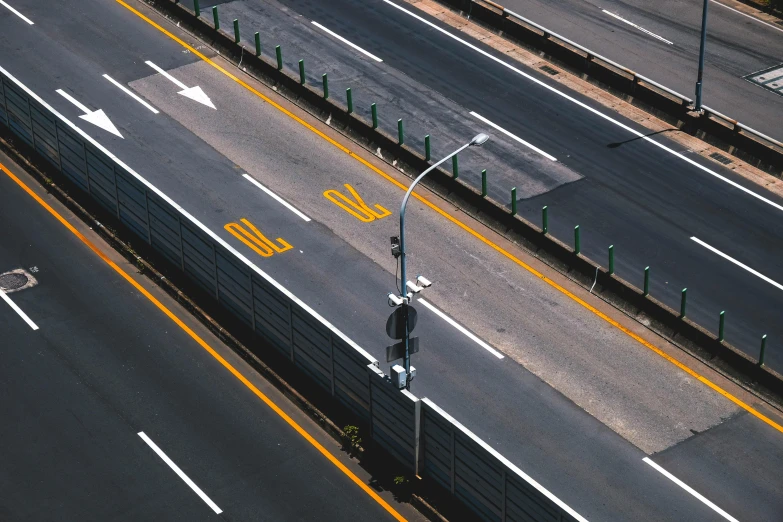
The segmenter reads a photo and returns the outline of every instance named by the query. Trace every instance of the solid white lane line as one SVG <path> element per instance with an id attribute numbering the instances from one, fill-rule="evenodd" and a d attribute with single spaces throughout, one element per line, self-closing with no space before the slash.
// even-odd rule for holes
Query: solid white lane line
<path id="1" fill-rule="evenodd" d="M 135 179 L 177 211 L 186 219 L 219 245 L 224 248 L 285 296 L 289 298 L 343 341 L 367 359 L 368 364 L 376 361 L 376 359 L 313 309 L 254 263 L 203 223 L 197 219 L 180 205 L 133 169 L 70 120 L 60 113 L 23 83 L 0 66 L 0 72 L 8 78 L 19 88 L 58 118 L 74 132 L 104 154 L 118 166 L 124 169 Z"/>
<path id="2" fill-rule="evenodd" d="M 223 512 L 196 484 L 163 452 L 144 432 L 143 432 L 137 433 L 159 457 L 200 497 L 217 515 Z"/>
<path id="3" fill-rule="evenodd" d="M 154 69 L 159 73 L 168 79 L 173 83 L 179 87 L 184 90 L 188 88 L 184 83 L 177 79 L 157 65 L 150 61 L 145 61 L 145 63 Z"/>
<path id="4" fill-rule="evenodd" d="M 455 328 L 499 359 L 503 359 L 504 355 L 493 348 L 444 313 L 422 298 L 420 298 L 416 301 L 424 305 L 437 315 Z"/>
<path id="5" fill-rule="evenodd" d="M 691 237 L 692 240 L 716 254 L 731 262 L 747 271 L 772 285 L 781 290 L 783 290 L 783 285 L 771 279 L 757 271 L 731 257 L 701 240 L 695 237 Z"/>
<path id="6" fill-rule="evenodd" d="M 743 192 L 762 201 L 767 204 L 772 206 L 779 210 L 783 211 L 783 206 L 772 201 L 715 172 L 678 152 L 660 143 L 640 132 L 622 123 L 555 88 L 466 41 L 447 31 L 418 15 L 396 4 L 390 0 L 382 0 L 388 4 L 405 13 L 449 37 L 544 88 L 554 93 L 605 120 L 612 123 L 636 136 L 673 155 L 699 169 Z"/>
<path id="7" fill-rule="evenodd" d="M 312 20 L 312 24 L 337 39 L 374 60 L 378 62 L 383 62 L 383 60 L 367 51 L 356 45 L 339 35 L 328 29 L 322 25 Z"/>
<path id="8" fill-rule="evenodd" d="M 109 81 L 128 95 L 148 109 L 155 114 L 159 114 L 159 111 L 147 102 L 141 98 L 129 89 L 112 78 L 108 74 L 104 74 L 103 77 Z"/>
<path id="9" fill-rule="evenodd" d="M 738 10 L 716 1 L 717 0 L 710 0 L 711 2 L 751 19 L 755 21 L 778 31 L 783 32 L 783 28 L 777 27 L 776 26 L 761 20 L 751 15 Z"/>
<path id="10" fill-rule="evenodd" d="M 553 161 L 557 161 L 557 159 L 551 155 L 515 135 L 496 124 L 474 112 L 470 112 L 470 114 L 481 121 L 520 143 L 549 159 Z"/>
<path id="11" fill-rule="evenodd" d="M 739 521 L 727 513 L 683 482 L 657 464 L 647 457 L 642 460 L 685 490 L 727 520 L 734 522 L 738 522 Z"/>
<path id="12" fill-rule="evenodd" d="M 3 290 L 0 290 L 0 297 L 30 326 L 32 330 L 38 330 L 39 328 L 10 298 Z"/>
<path id="13" fill-rule="evenodd" d="M 0 5 L 2 5 L 12 12 L 12 13 L 16 15 L 22 19 L 27 23 L 30 25 L 34 25 L 34 22 L 32 21 L 28 18 L 23 15 L 18 11 L 9 5 L 9 4 L 2 0 L 0 0 Z"/>
<path id="14" fill-rule="evenodd" d="M 649 35 L 670 45 L 674 43 L 642 27 L 619 16 L 604 9 L 602 9 L 602 12 L 635 28 L 640 31 L 645 33 Z"/>
<path id="15" fill-rule="evenodd" d="M 284 206 L 290 210 L 298 216 L 307 222 L 311 221 L 311 219 L 279 196 L 267 188 L 251 176 L 247 174 L 243 174 L 243 177 L 260 189 L 276 200 Z"/>

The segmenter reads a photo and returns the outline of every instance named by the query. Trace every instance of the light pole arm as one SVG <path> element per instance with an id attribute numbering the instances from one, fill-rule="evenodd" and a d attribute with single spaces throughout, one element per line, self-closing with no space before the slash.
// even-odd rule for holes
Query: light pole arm
<path id="1" fill-rule="evenodd" d="M 405 256 L 405 232 L 404 223 L 406 207 L 411 194 L 418 183 L 429 173 L 440 165 L 470 146 L 469 142 L 431 166 L 419 175 L 412 183 L 406 193 L 402 201 L 400 211 L 400 241 L 401 263 L 401 297 L 406 298 L 407 294 L 406 284 L 407 280 Z"/>

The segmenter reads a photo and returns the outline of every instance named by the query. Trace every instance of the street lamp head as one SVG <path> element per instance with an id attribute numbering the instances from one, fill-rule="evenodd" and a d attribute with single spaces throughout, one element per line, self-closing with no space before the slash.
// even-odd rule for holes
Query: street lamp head
<path id="1" fill-rule="evenodd" d="M 473 146 L 480 146 L 484 144 L 489 138 L 488 134 L 483 133 L 479 133 L 471 140 L 470 145 Z"/>

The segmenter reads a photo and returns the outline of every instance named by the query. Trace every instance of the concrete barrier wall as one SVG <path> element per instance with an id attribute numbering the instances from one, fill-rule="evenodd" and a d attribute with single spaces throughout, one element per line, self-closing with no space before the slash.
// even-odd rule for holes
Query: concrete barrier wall
<path id="1" fill-rule="evenodd" d="M 0 69 L 0 125 L 26 144 L 43 161 L 94 200 L 186 276 L 265 341 L 254 348 L 270 347 L 276 349 L 369 427 L 372 441 L 413 473 L 421 473 L 465 503 L 482 520 L 583 520 L 568 516 L 569 509 L 479 439 L 432 403 L 395 388 L 378 367 L 379 362 L 269 277 L 96 142 Z M 428 426 L 426 443 L 422 444 L 421 425 Z"/>
<path id="2" fill-rule="evenodd" d="M 783 144 L 741 123 L 706 106 L 701 114 L 691 112 L 693 100 L 586 48 L 492 1 L 480 0 L 435 0 L 448 7 L 466 13 L 471 19 L 539 51 L 572 69 L 583 74 L 585 79 L 593 79 L 625 95 L 628 102 L 640 101 L 642 107 L 686 132 L 693 134 L 759 168 L 779 176 L 783 173 Z"/>
<path id="3" fill-rule="evenodd" d="M 548 234 L 544 234 L 539 227 L 520 217 L 511 215 L 503 204 L 481 195 L 477 187 L 469 186 L 462 178 L 454 179 L 450 173 L 437 168 L 424 183 L 488 226 L 523 243 L 529 249 L 578 279 L 596 283 L 595 292 L 631 315 L 643 315 L 654 330 L 710 362 L 723 371 L 763 392 L 783 397 L 783 377 L 726 342 L 720 342 L 715 335 L 688 319 L 680 319 L 678 313 L 616 275 L 611 275 L 596 262 L 574 252 L 572 248 Z M 381 149 L 384 157 L 394 161 L 397 167 L 410 174 L 419 173 L 431 166 L 419 152 L 405 145 L 399 146 L 397 138 L 379 129 L 373 129 L 371 123 L 354 114 L 348 114 L 345 108 L 330 98 L 325 100 L 321 92 L 308 85 L 301 85 L 298 74 L 277 70 L 276 65 L 253 55 L 234 42 L 233 36 L 213 29 L 204 18 L 197 18 L 184 7 L 169 0 L 147 0 L 156 8 L 209 43 L 225 57 L 236 61 L 243 60 L 243 67 L 274 84 L 278 91 L 314 113 L 320 118 L 373 151 Z M 682 101 L 675 102 L 679 95 L 637 75 L 637 83 L 668 104 L 683 105 Z M 476 14 L 477 4 L 474 0 L 441 0 L 445 3 L 453 1 Z M 601 59 L 595 55 L 590 63 L 598 63 Z M 616 69 L 624 69 L 618 64 L 608 64 Z"/>

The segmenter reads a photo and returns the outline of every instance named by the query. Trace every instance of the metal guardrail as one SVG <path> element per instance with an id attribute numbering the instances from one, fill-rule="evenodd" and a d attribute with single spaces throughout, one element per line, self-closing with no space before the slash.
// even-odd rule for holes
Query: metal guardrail
<path id="1" fill-rule="evenodd" d="M 426 443 L 421 437 L 422 401 L 407 391 L 395 389 L 380 369 L 377 360 L 175 202 L 48 104 L 0 66 L 0 124 L 31 148 L 52 167 L 113 215 L 125 226 L 258 335 L 264 342 L 286 356 L 318 385 L 368 425 L 371 440 L 411 470 L 438 483 L 427 470 Z M 545 513 L 546 519 L 534 515 L 534 520 L 583 521 L 573 510 L 433 404 L 428 418 L 452 431 L 467 434 L 472 458 L 461 463 L 459 475 L 464 484 L 451 492 L 484 520 L 516 520 L 515 513 Z M 503 498 L 488 506 L 475 501 L 481 498 L 480 488 L 494 481 L 498 472 L 517 482 L 503 482 Z"/>
<path id="2" fill-rule="evenodd" d="M 586 54 L 589 61 L 597 59 L 631 76 L 634 82 L 641 81 L 669 95 L 679 99 L 683 106 L 692 106 L 693 100 L 661 84 L 589 49 L 533 21 L 490 0 L 481 0 L 481 3 L 487 4 L 501 11 L 503 15 L 514 18 L 542 32 L 544 37 L 548 39 L 552 37 Z M 773 146 L 783 149 L 783 143 L 739 122 L 735 119 L 725 115 L 706 106 L 701 105 L 706 117 L 711 115 L 731 125 L 735 131 L 742 131 Z M 475 0 L 470 0 L 471 3 L 479 3 Z"/>

